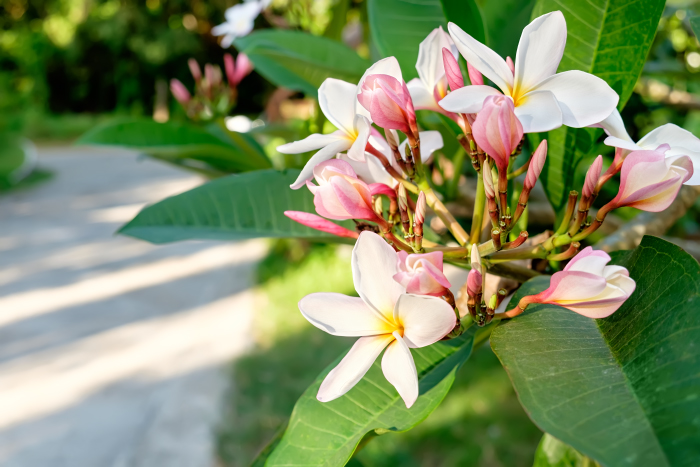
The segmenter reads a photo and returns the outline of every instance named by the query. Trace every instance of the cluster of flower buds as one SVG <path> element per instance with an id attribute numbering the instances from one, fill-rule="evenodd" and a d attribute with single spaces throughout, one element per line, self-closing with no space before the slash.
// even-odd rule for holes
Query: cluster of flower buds
<path id="1" fill-rule="evenodd" d="M 252 64 L 245 54 L 240 53 L 235 60 L 230 54 L 224 54 L 224 69 L 226 77 L 225 83 L 221 69 L 218 65 L 206 64 L 203 72 L 195 59 L 189 59 L 188 64 L 195 83 L 194 95 L 190 93 L 183 83 L 176 79 L 172 79 L 170 85 L 171 92 L 175 98 L 184 108 L 189 118 L 196 121 L 201 120 L 210 120 L 214 118 L 227 116 L 236 103 L 238 94 L 238 86 L 242 79 L 252 71 Z"/>

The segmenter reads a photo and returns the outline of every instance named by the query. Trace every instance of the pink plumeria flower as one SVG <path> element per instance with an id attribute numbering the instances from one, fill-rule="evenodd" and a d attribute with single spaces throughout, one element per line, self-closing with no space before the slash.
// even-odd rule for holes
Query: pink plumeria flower
<path id="1" fill-rule="evenodd" d="M 296 154 L 318 150 L 305 165 L 297 179 L 291 186 L 293 190 L 301 187 L 312 178 L 315 166 L 334 157 L 339 153 L 347 151 L 348 156 L 354 160 L 363 161 L 366 147 L 370 135 L 371 123 L 367 117 L 369 113 L 360 106 L 356 99 L 358 87 L 350 83 L 328 77 L 319 88 L 318 96 L 320 109 L 326 117 L 338 130 L 330 134 L 313 134 L 302 140 L 282 145 L 276 148 L 282 154 Z"/>
<path id="2" fill-rule="evenodd" d="M 416 67 L 419 77 L 411 80 L 407 84 L 415 108 L 447 113 L 437 103 L 447 95 L 448 82 L 443 59 L 443 49 L 448 49 L 455 60 L 460 55 L 454 43 L 448 34 L 440 26 L 432 31 L 419 45 L 419 52 Z"/>
<path id="3" fill-rule="evenodd" d="M 617 207 L 627 206 L 650 212 L 658 212 L 667 208 L 674 200 L 683 183 L 687 182 L 693 175 L 693 165 L 689 156 L 678 156 L 667 159 L 665 152 L 669 150 L 669 145 L 661 145 L 654 151 L 643 150 L 631 152 L 625 159 L 622 165 L 620 187 L 617 196 L 611 201 L 611 205 Z"/>
<path id="4" fill-rule="evenodd" d="M 253 65 L 245 53 L 239 53 L 234 62 L 233 57 L 229 54 L 224 55 L 224 66 L 229 86 L 233 88 L 237 87 L 244 77 L 251 73 L 253 69 Z"/>
<path id="5" fill-rule="evenodd" d="M 216 26 L 211 29 L 211 34 L 215 36 L 223 36 L 221 43 L 221 48 L 229 48 L 237 37 L 242 37 L 247 35 L 254 29 L 254 21 L 258 16 L 269 4 L 271 0 L 248 0 L 237 4 L 229 8 L 225 11 L 225 16 L 226 22 Z"/>
<path id="6" fill-rule="evenodd" d="M 523 126 L 515 115 L 513 101 L 502 95 L 487 96 L 482 109 L 478 114 L 472 126 L 474 139 L 481 148 L 494 160 L 500 172 L 507 171 L 510 156 L 517 147 L 523 136 Z"/>
<path id="7" fill-rule="evenodd" d="M 372 194 L 370 187 L 364 182 L 360 180 L 347 162 L 340 160 L 329 160 L 321 163 L 314 167 L 313 173 L 318 186 L 310 182 L 307 182 L 308 189 L 314 194 L 314 203 L 317 213 L 326 218 L 339 220 L 352 219 L 360 219 L 374 221 L 380 221 L 373 209 Z"/>
<path id="8" fill-rule="evenodd" d="M 327 402 L 342 396 L 360 381 L 383 350 L 382 369 L 386 378 L 397 390 L 409 409 L 418 398 L 419 390 L 417 372 L 410 348 L 421 348 L 437 342 L 454 328 L 456 321 L 454 310 L 442 299 L 424 295 L 406 294 L 403 287 L 392 278 L 397 272 L 397 254 L 381 237 L 371 232 L 362 232 L 352 253 L 352 267 L 354 286 L 360 297 L 351 297 L 335 293 L 314 293 L 303 298 L 299 303 L 299 308 L 304 317 L 316 327 L 332 335 L 360 337 L 342 360 L 326 377 L 320 387 L 317 397 L 320 402 Z"/>
<path id="9" fill-rule="evenodd" d="M 615 312 L 631 295 L 634 291 L 636 286 L 635 281 L 629 277 L 629 273 L 624 267 L 607 265 L 611 258 L 607 253 L 587 247 L 575 256 L 567 265 L 564 270 L 556 273 L 552 276 L 549 288 L 537 295 L 524 297 L 518 305 L 523 310 L 529 303 L 542 303 L 559 305 L 584 316 L 591 318 L 604 318 Z"/>
<path id="10" fill-rule="evenodd" d="M 668 144 L 670 149 L 666 152 L 666 157 L 674 157 L 684 155 L 688 156 L 693 164 L 694 170 L 693 176 L 686 181 L 685 185 L 700 185 L 700 139 L 688 131 L 673 124 L 666 124 L 651 131 L 636 143 L 632 139 L 627 132 L 619 112 L 615 109 L 606 119 L 592 126 L 603 128 L 608 136 L 604 141 L 606 145 L 622 149 L 626 151 L 653 150 L 663 144 Z"/>
<path id="11" fill-rule="evenodd" d="M 191 100 L 191 95 L 183 83 L 176 79 L 172 79 L 170 83 L 170 89 L 173 95 L 177 101 L 181 104 L 186 104 Z"/>
<path id="12" fill-rule="evenodd" d="M 383 74 L 373 74 L 367 76 L 362 83 L 358 101 L 370 114 L 373 121 L 382 128 L 398 130 L 408 135 L 418 135 L 415 112 L 410 94 L 405 83 L 389 75 Z"/>
<path id="13" fill-rule="evenodd" d="M 301 224 L 311 228 L 317 230 L 341 237 L 357 239 L 359 235 L 358 233 L 345 228 L 314 214 L 300 211 L 285 211 L 283 215 Z"/>
<path id="14" fill-rule="evenodd" d="M 567 38 L 566 22 L 561 12 L 555 11 L 536 18 L 523 30 L 517 52 L 513 71 L 499 55 L 473 38 L 452 22 L 447 28 L 459 51 L 470 65 L 492 81 L 501 92 L 489 86 L 481 85 L 466 86 L 447 95 L 439 104 L 447 111 L 466 114 L 480 112 L 486 96 L 502 94 L 513 100 L 516 114 L 526 133 L 549 131 L 564 125 L 577 128 L 586 126 L 599 122 L 609 115 L 617 105 L 619 97 L 605 81 L 593 75 L 575 70 L 555 74 L 562 58 Z"/>
<path id="15" fill-rule="evenodd" d="M 451 285 L 443 272 L 443 253 L 439 251 L 422 254 L 409 254 L 401 250 L 398 254 L 398 273 L 392 277 L 405 288 L 407 293 L 425 295 L 442 296 Z"/>

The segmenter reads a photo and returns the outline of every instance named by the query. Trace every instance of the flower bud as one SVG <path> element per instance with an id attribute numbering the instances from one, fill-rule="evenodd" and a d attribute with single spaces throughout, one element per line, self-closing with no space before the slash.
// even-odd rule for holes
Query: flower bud
<path id="1" fill-rule="evenodd" d="M 529 165 L 524 183 L 524 190 L 529 191 L 533 189 L 542 171 L 547 155 L 548 144 L 546 139 L 540 143 L 532 157 Z"/>
<path id="2" fill-rule="evenodd" d="M 654 151 L 633 151 L 627 156 L 622 164 L 621 173 L 620 189 L 617 195 L 610 204 L 616 207 L 627 206 L 650 212 L 658 212 L 667 208 L 674 200 L 683 183 L 693 176 L 693 167 L 691 159 L 687 156 L 679 156 L 666 158 L 665 152 L 669 149 L 669 145 L 661 145 Z"/>
<path id="3" fill-rule="evenodd" d="M 467 62 L 468 75 L 471 83 L 473 85 L 483 85 L 484 83 L 482 74 L 475 68 L 470 64 Z"/>
<path id="4" fill-rule="evenodd" d="M 506 63 L 509 68 L 514 75 L 515 71 L 514 63 L 510 56 L 507 56 L 506 61 Z"/>
<path id="5" fill-rule="evenodd" d="M 425 193 L 421 191 L 419 194 L 416 204 L 415 217 L 415 224 L 422 224 L 425 222 L 426 206 L 426 198 Z"/>
<path id="6" fill-rule="evenodd" d="M 406 134 L 417 137 L 417 126 L 415 112 L 411 97 L 405 83 L 399 81 L 394 77 L 383 74 L 374 74 L 366 77 L 362 84 L 360 93 L 357 97 L 361 105 L 370 112 L 372 120 L 378 125 L 386 129 L 393 129 L 401 131 Z"/>
<path id="7" fill-rule="evenodd" d="M 316 230 L 329 233 L 341 237 L 357 239 L 360 235 L 358 233 L 345 228 L 314 214 L 305 212 L 295 211 L 285 211 L 283 215 L 301 224 Z"/>
<path id="8" fill-rule="evenodd" d="M 451 285 L 443 273 L 443 253 L 439 251 L 422 254 L 408 254 L 401 250 L 398 254 L 398 273 L 393 276 L 394 280 L 406 288 L 406 292 L 410 294 L 418 294 L 425 295 L 442 296 Z"/>
<path id="9" fill-rule="evenodd" d="M 582 191 L 582 199 L 588 199 L 592 197 L 595 193 L 596 187 L 598 183 L 600 176 L 602 168 L 603 160 L 600 154 L 591 165 L 588 170 L 585 179 Z"/>
<path id="10" fill-rule="evenodd" d="M 478 270 L 481 274 L 482 270 L 481 261 L 481 257 L 478 250 L 478 246 L 476 243 L 472 245 L 470 255 L 470 261 L 472 270 Z"/>
<path id="11" fill-rule="evenodd" d="M 248 75 L 253 71 L 253 65 L 247 55 L 243 53 L 239 53 L 236 59 L 235 74 L 234 72 L 233 81 L 229 83 L 232 86 L 236 86 Z"/>
<path id="12" fill-rule="evenodd" d="M 176 79 L 172 79 L 170 85 L 170 89 L 173 95 L 178 102 L 183 105 L 187 104 L 191 100 L 191 95 L 187 89 L 180 81 Z"/>
<path id="13" fill-rule="evenodd" d="M 458 62 L 450 50 L 446 47 L 442 49 L 443 61 L 445 72 L 449 87 L 451 91 L 464 87 L 464 80 Z"/>
<path id="14" fill-rule="evenodd" d="M 489 162 L 485 160 L 483 165 L 482 174 L 484 186 L 485 194 L 488 199 L 495 199 L 496 195 L 495 187 L 493 182 L 493 178 Z"/>
<path id="15" fill-rule="evenodd" d="M 500 172 L 505 173 L 507 170 L 510 156 L 517 147 L 523 136 L 523 127 L 514 112 L 514 105 L 511 99 L 501 95 L 495 96 L 491 95 L 485 98 L 483 106 L 472 126 L 474 138 L 479 146 L 494 160 Z"/>
<path id="16" fill-rule="evenodd" d="M 358 179 L 350 164 L 342 160 L 332 159 L 319 164 L 314 168 L 313 173 L 318 186 L 307 181 L 308 188 L 314 195 L 314 203 L 317 213 L 324 217 L 339 220 L 348 219 L 360 219 L 374 221 L 380 220 L 373 209 L 373 201 L 369 186 L 365 183 Z"/>
<path id="17" fill-rule="evenodd" d="M 630 296 L 634 292 L 636 285 L 634 280 L 630 278 L 626 268 L 619 266 L 606 266 L 611 258 L 604 251 L 597 251 L 588 246 L 572 259 L 563 270 L 554 274 L 551 279 L 549 288 L 537 295 L 524 297 L 518 305 L 523 310 L 529 303 L 543 303 L 559 305 L 589 318 L 604 318 L 615 312 Z"/>
<path id="18" fill-rule="evenodd" d="M 467 279 L 467 292 L 470 297 L 476 297 L 482 293 L 482 289 L 483 279 L 481 272 L 475 269 L 471 269 L 469 273 Z"/>
<path id="19" fill-rule="evenodd" d="M 197 62 L 194 58 L 190 58 L 188 61 L 188 65 L 191 73 L 196 83 L 197 83 L 201 80 L 202 76 L 201 70 Z"/>
<path id="20" fill-rule="evenodd" d="M 408 203 L 406 190 L 404 184 L 399 184 L 398 191 L 398 206 L 403 229 L 405 234 L 408 234 L 410 231 L 410 220 L 408 212 Z"/>
<path id="21" fill-rule="evenodd" d="M 399 146 L 399 140 L 398 133 L 393 129 L 385 129 L 385 137 L 387 142 L 391 148 L 393 150 L 397 150 Z"/>

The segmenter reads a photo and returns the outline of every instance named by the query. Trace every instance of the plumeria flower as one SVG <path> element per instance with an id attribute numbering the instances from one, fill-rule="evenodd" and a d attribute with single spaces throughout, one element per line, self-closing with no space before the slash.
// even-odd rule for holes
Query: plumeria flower
<path id="1" fill-rule="evenodd" d="M 695 169 L 693 176 L 686 181 L 685 185 L 700 185 L 700 140 L 690 132 L 673 124 L 666 124 L 651 131 L 636 143 L 632 139 L 627 132 L 619 112 L 615 109 L 606 119 L 592 126 L 603 128 L 608 136 L 604 141 L 606 145 L 630 151 L 645 150 L 654 150 L 662 144 L 667 144 L 670 148 L 666 153 L 666 157 L 675 157 L 681 155 L 685 155 L 689 157 Z"/>
<path id="2" fill-rule="evenodd" d="M 629 277 L 629 272 L 624 267 L 606 265 L 611 259 L 607 253 L 587 247 L 575 256 L 562 271 L 556 273 L 552 276 L 549 288 L 537 295 L 524 297 L 518 304 L 518 309 L 523 309 L 530 303 L 542 303 L 559 305 L 584 316 L 591 318 L 604 318 L 615 312 L 631 295 L 634 291 L 636 286 L 635 281 Z"/>
<path id="3" fill-rule="evenodd" d="M 398 273 L 392 277 L 404 287 L 407 293 L 425 295 L 442 296 L 451 285 L 449 281 L 443 273 L 443 253 L 439 251 L 421 254 L 409 254 L 402 250 L 398 254 Z"/>
<path id="4" fill-rule="evenodd" d="M 448 80 L 446 76 L 443 58 L 443 49 L 447 48 L 456 60 L 460 54 L 451 38 L 440 26 L 432 31 L 420 44 L 416 67 L 419 77 L 408 82 L 407 86 L 416 109 L 432 110 L 437 112 L 446 113 L 444 109 L 437 104 L 447 95 Z"/>
<path id="5" fill-rule="evenodd" d="M 478 114 L 472 126 L 474 139 L 480 147 L 484 149 L 489 156 L 494 159 L 499 171 L 505 174 L 507 171 L 511 155 L 520 142 L 523 136 L 523 127 L 514 113 L 513 101 L 502 95 L 486 96 L 482 109 Z"/>
<path id="6" fill-rule="evenodd" d="M 567 36 L 566 22 L 561 12 L 556 11 L 538 17 L 523 30 L 517 52 L 513 71 L 499 55 L 473 38 L 452 22 L 447 28 L 459 51 L 471 66 L 488 78 L 507 96 L 513 100 L 516 114 L 526 133 L 548 131 L 564 125 L 577 128 L 587 126 L 599 122 L 609 115 L 617 105 L 619 97 L 605 81 L 593 75 L 576 70 L 555 74 L 563 55 Z M 458 113 L 475 113 L 481 110 L 484 100 L 487 96 L 502 94 L 497 90 L 487 85 L 471 85 L 452 91 L 439 103 L 445 110 Z"/>
<path id="7" fill-rule="evenodd" d="M 295 182 L 290 186 L 293 190 L 301 187 L 312 177 L 314 167 L 322 162 L 333 158 L 339 153 L 347 151 L 347 156 L 354 160 L 363 161 L 366 146 L 370 135 L 371 123 L 356 98 L 358 86 L 337 79 L 327 78 L 319 89 L 318 96 L 320 109 L 326 117 L 338 130 L 330 134 L 313 134 L 303 140 L 282 145 L 277 148 L 280 153 L 287 154 L 297 154 L 320 149 L 306 164 Z"/>
<path id="8" fill-rule="evenodd" d="M 271 0 L 248 0 L 241 3 L 237 4 L 229 8 L 225 11 L 225 16 L 226 22 L 216 26 L 211 29 L 212 36 L 224 36 L 220 45 L 224 48 L 230 47 L 234 40 L 238 37 L 242 37 L 247 35 L 254 29 L 254 22 L 263 9 L 267 7 Z"/>
<path id="9" fill-rule="evenodd" d="M 392 278 L 398 273 L 396 252 L 377 234 L 366 231 L 361 233 L 352 253 L 352 267 L 354 286 L 360 297 L 351 297 L 335 293 L 314 293 L 303 298 L 299 303 L 299 308 L 306 319 L 316 327 L 332 335 L 360 337 L 342 360 L 326 377 L 320 387 L 317 398 L 321 402 L 331 401 L 345 394 L 360 381 L 383 350 L 382 369 L 386 378 L 397 390 L 408 408 L 413 405 L 419 394 L 418 375 L 410 349 L 428 346 L 438 341 L 453 329 L 456 323 L 455 311 L 442 299 L 424 295 L 406 294 L 403 287 Z"/>

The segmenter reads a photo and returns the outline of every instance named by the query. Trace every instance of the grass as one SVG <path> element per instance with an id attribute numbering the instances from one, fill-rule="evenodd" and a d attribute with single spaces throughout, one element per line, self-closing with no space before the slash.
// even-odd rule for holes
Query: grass
<path id="1" fill-rule="evenodd" d="M 321 291 L 336 292 L 355 295 L 351 276 L 349 247 L 310 245 L 288 240 L 276 243 L 268 257 L 259 265 L 257 278 L 260 287 L 254 333 L 256 347 L 251 353 L 235 362 L 231 372 L 233 391 L 228 395 L 226 413 L 217 434 L 217 451 L 222 464 L 228 466 L 247 466 L 286 423 L 297 399 L 323 368 L 355 340 L 330 336 L 310 325 L 300 314 L 296 304 L 305 294 Z M 461 370 L 453 388 L 441 406 L 421 424 L 409 432 L 379 436 L 369 443 L 353 458 L 352 466 L 373 466 L 396 465 L 412 467 L 465 466 L 531 466 L 541 433 L 528 418 L 519 404 L 508 378 L 494 354 L 486 346 L 476 352 Z"/>

